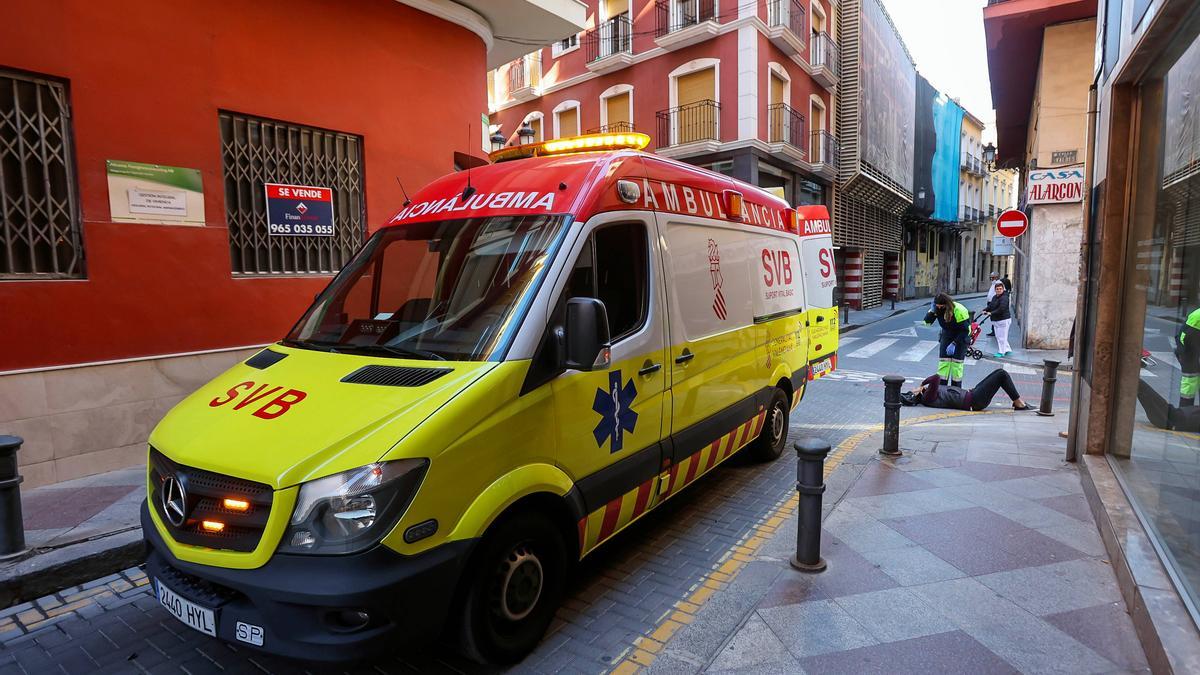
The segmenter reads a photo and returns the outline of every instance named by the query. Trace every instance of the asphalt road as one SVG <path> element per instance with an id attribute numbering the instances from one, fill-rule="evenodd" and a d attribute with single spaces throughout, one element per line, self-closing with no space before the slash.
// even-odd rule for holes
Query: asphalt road
<path id="1" fill-rule="evenodd" d="M 591 555 L 573 578 L 569 597 L 540 648 L 511 672 L 556 673 L 604 673 L 630 653 L 636 638 L 649 633 L 724 555 L 794 489 L 795 464 L 788 455 L 770 464 L 752 464 L 734 459 L 701 480 Z M 180 624 L 158 606 L 143 575 L 133 569 L 124 576 L 102 579 L 38 601 L 42 614 L 57 613 L 25 635 L 11 629 L 17 611 L 0 612 L 0 673 L 95 672 L 234 673 L 347 672 L 392 673 L 433 672 L 490 672 L 458 657 L 450 644 L 427 645 L 394 658 L 344 671 L 311 670 L 306 664 L 275 659 L 217 641 Z M 834 445 L 882 419 L 882 374 L 899 374 L 917 381 L 936 371 L 938 328 L 923 325 L 924 309 L 906 312 L 843 335 L 838 372 L 813 384 L 790 420 L 790 438 L 817 434 Z M 1037 402 L 1041 375 L 1030 367 L 1007 366 L 1025 398 Z M 999 365 L 985 360 L 965 367 L 968 387 Z M 1065 407 L 1067 378 L 1061 378 L 1056 405 Z M 968 302 L 972 310 L 982 307 L 982 299 Z"/>

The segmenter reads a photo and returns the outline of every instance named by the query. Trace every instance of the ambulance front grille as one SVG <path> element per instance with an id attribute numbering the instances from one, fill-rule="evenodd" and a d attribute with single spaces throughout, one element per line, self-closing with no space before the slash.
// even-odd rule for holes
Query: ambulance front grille
<path id="1" fill-rule="evenodd" d="M 148 501 L 174 540 L 184 544 L 243 552 L 253 551 L 258 545 L 270 515 L 274 491 L 269 485 L 179 464 L 151 446 L 149 459 L 150 491 Z M 164 482 L 173 477 L 180 482 L 184 493 L 184 522 L 177 526 L 168 518 L 163 505 Z M 244 512 L 225 508 L 225 499 L 234 499 L 248 502 L 248 507 Z M 225 526 L 218 533 L 205 530 L 201 524 L 205 521 L 215 521 Z"/>
<path id="2" fill-rule="evenodd" d="M 365 384 L 396 387 L 418 387 L 429 383 L 451 372 L 451 368 L 430 368 L 395 366 L 369 365 L 361 368 L 342 378 L 342 382 L 346 383 Z"/>

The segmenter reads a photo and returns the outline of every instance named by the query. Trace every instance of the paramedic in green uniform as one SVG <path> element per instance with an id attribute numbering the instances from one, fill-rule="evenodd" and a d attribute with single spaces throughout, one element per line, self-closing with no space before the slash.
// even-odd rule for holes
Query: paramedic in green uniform
<path id="1" fill-rule="evenodd" d="M 1182 374 L 1180 385 L 1180 407 L 1194 406 L 1198 387 L 1200 387 L 1200 308 L 1194 310 L 1189 314 L 1178 338 L 1178 343 L 1175 352 L 1181 366 Z"/>
<path id="2" fill-rule="evenodd" d="M 932 324 L 936 318 L 942 328 L 939 337 L 939 361 L 937 371 L 941 383 L 961 388 L 964 369 L 964 360 L 969 343 L 971 315 L 968 309 L 963 305 L 954 301 L 950 295 L 942 293 L 936 296 L 932 306 L 925 318 L 925 324 Z"/>

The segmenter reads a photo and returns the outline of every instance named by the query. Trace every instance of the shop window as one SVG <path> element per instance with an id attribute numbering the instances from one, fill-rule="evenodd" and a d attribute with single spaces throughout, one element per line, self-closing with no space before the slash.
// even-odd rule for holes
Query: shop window
<path id="1" fill-rule="evenodd" d="M 233 274 L 238 275 L 330 274 L 340 270 L 362 243 L 365 235 L 365 203 L 363 189 L 362 138 L 355 135 L 222 111 L 219 118 L 225 201 Z M 274 235 L 269 232 L 264 183 L 275 183 L 330 188 L 333 196 L 333 235 Z"/>
<path id="2" fill-rule="evenodd" d="M 27 279 L 79 278 L 84 276 L 84 261 L 67 88 L 62 82 L 0 69 L 0 279 Z"/>
<path id="3" fill-rule="evenodd" d="M 1193 106 L 1200 92 L 1200 38 L 1196 38 L 1175 62 L 1157 66 L 1137 87 L 1138 120 L 1135 167 L 1130 173 L 1131 207 L 1125 275 L 1122 329 L 1117 359 L 1109 453 L 1128 494 L 1156 543 L 1182 594 L 1194 609 L 1200 602 L 1200 434 L 1200 237 L 1200 127 L 1196 123 Z M 1110 220 L 1098 224 L 1105 231 L 1122 225 Z M 1126 187 L 1112 185 L 1105 190 L 1122 190 Z M 1089 277 L 1090 291 L 1099 285 Z M 1121 382 L 1137 382 L 1137 386 L 1121 386 Z M 1118 105 L 1134 105 L 1135 101 L 1121 101 Z"/>

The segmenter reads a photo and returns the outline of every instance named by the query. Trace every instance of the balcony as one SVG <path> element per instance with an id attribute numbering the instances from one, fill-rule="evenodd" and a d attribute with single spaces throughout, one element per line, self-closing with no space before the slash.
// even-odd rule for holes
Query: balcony
<path id="1" fill-rule="evenodd" d="M 768 29 L 767 36 L 774 45 L 789 56 L 804 55 L 806 47 L 805 38 L 807 34 L 806 9 L 796 0 L 767 0 L 767 19 Z"/>
<path id="2" fill-rule="evenodd" d="M 807 153 L 806 142 L 808 138 L 805 132 L 805 117 L 800 113 L 784 103 L 770 104 L 767 109 L 768 117 L 768 141 L 772 146 L 772 150 L 774 154 L 782 155 L 798 164 L 807 163 Z"/>
<path id="3" fill-rule="evenodd" d="M 822 86 L 831 91 L 835 88 L 840 77 L 839 62 L 839 50 L 835 41 L 826 32 L 814 33 L 809 46 L 809 63 L 812 77 Z"/>
<path id="4" fill-rule="evenodd" d="M 511 101 L 524 102 L 536 98 L 539 94 L 541 71 L 540 52 L 535 52 L 510 62 L 507 74 L 508 94 Z"/>
<path id="5" fill-rule="evenodd" d="M 837 138 L 826 131 L 813 131 L 810 136 L 809 159 L 812 171 L 832 181 L 838 171 L 840 147 Z"/>
<path id="6" fill-rule="evenodd" d="M 699 43 L 715 37 L 719 31 L 717 0 L 655 0 L 656 18 L 655 42 L 660 47 L 667 50 L 673 50 Z"/>
<path id="7" fill-rule="evenodd" d="M 585 33 L 583 38 L 587 61 L 586 67 L 593 73 L 607 73 L 629 66 L 633 62 L 632 39 L 632 25 L 628 15 L 623 13 L 606 21 Z"/>
<path id="8" fill-rule="evenodd" d="M 715 151 L 719 145 L 719 127 L 720 103 L 706 99 L 700 101 L 657 112 L 657 152 L 666 156 L 677 157 L 687 156 Z"/>
<path id="9" fill-rule="evenodd" d="M 616 122 L 587 130 L 587 134 L 600 133 L 629 133 L 635 131 L 635 126 L 630 122 Z"/>

